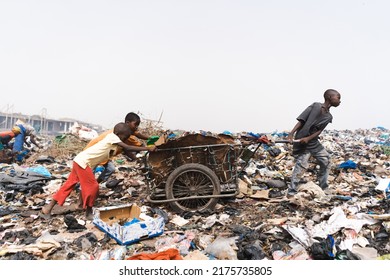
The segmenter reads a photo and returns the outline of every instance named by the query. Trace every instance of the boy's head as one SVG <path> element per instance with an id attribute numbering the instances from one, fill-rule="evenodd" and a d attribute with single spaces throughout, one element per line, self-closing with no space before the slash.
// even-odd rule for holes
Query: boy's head
<path id="1" fill-rule="evenodd" d="M 122 141 L 124 141 L 129 138 L 132 133 L 132 131 L 129 126 L 125 123 L 121 122 L 121 123 L 116 124 L 114 128 L 113 133 L 117 135 L 120 139 Z"/>
<path id="2" fill-rule="evenodd" d="M 329 89 L 324 92 L 324 97 L 325 101 L 329 103 L 332 106 L 336 107 L 340 105 L 341 101 L 341 96 L 339 92 L 333 89 Z"/>
<path id="3" fill-rule="evenodd" d="M 125 123 L 129 126 L 133 133 L 134 132 L 135 132 L 138 128 L 140 124 L 141 120 L 139 116 L 135 113 L 131 112 L 127 114 L 125 118 Z"/>

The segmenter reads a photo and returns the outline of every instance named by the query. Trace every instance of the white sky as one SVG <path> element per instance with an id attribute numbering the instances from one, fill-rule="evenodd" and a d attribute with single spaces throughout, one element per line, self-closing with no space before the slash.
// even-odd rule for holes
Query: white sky
<path id="1" fill-rule="evenodd" d="M 123 120 L 127 112 L 139 112 L 146 118 L 159 119 L 161 112 L 165 128 L 191 130 L 267 132 L 289 130 L 295 125 L 297 116 L 313 101 L 323 102 L 323 92 L 330 87 L 338 90 L 342 96 L 341 106 L 331 109 L 334 119 L 327 129 L 351 129 L 383 126 L 390 129 L 390 1 L 327 0 L 319 1 L 268 1 L 254 0 L 218 1 L 208 0 L 178 1 L 116 0 L 36 1 L 0 0 L 0 89 L 1 95 L 0 112 L 12 104 L 14 112 L 40 115 L 44 107 L 49 118 L 73 118 L 110 127 Z"/>

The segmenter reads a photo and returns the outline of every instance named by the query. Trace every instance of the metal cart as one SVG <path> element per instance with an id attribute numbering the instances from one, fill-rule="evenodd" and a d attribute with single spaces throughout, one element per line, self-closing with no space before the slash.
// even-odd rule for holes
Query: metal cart
<path id="1" fill-rule="evenodd" d="M 239 158 L 245 150 L 241 144 L 237 144 L 232 137 L 224 135 L 215 136 L 204 136 L 200 134 L 191 134 L 174 141 L 169 141 L 165 144 L 158 147 L 157 151 L 148 154 L 145 161 L 147 171 L 146 178 L 148 189 L 147 201 L 153 203 L 168 203 L 173 210 L 178 212 L 189 211 L 200 211 L 214 208 L 220 198 L 234 197 L 239 193 L 238 184 L 239 173 L 243 168 L 238 166 Z M 249 160 L 254 153 L 253 151 L 247 160 Z M 246 165 L 247 161 L 239 160 Z"/>

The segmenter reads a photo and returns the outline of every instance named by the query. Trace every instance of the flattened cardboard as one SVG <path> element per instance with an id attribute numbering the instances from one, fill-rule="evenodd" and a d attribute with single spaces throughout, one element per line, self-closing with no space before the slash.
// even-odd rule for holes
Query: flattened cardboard
<path id="1" fill-rule="evenodd" d="M 133 204 L 108 207 L 99 208 L 95 209 L 93 223 L 101 230 L 106 233 L 112 238 L 116 240 L 119 245 L 127 245 L 135 243 L 143 239 L 153 238 L 162 234 L 164 230 L 165 223 L 163 217 L 151 218 L 145 221 L 141 220 L 140 217 L 141 210 L 137 205 Z M 133 222 L 131 221 L 135 218 L 140 221 Z"/>

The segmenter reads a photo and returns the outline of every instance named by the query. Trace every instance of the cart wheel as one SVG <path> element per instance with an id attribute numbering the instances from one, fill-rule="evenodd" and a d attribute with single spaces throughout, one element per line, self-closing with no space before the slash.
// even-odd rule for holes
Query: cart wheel
<path id="1" fill-rule="evenodd" d="M 168 177 L 166 183 L 166 195 L 167 199 L 174 199 L 194 196 L 217 195 L 221 193 L 219 179 L 211 169 L 201 164 L 192 163 L 188 164 L 185 164 L 175 169 Z M 213 209 L 217 203 L 218 198 L 195 198 L 197 199 L 181 200 L 170 202 L 170 205 L 173 210 L 178 212 L 187 211 L 194 211 L 198 210 L 201 211 L 207 209 Z"/>

